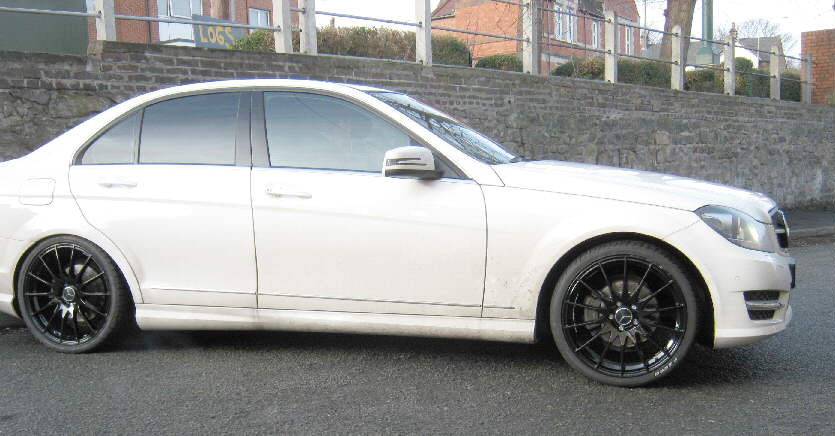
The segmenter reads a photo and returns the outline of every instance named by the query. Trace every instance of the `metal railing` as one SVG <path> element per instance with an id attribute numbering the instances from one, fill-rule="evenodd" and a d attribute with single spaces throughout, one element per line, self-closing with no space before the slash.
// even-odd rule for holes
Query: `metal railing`
<path id="1" fill-rule="evenodd" d="M 515 6 L 521 9 L 521 36 L 517 32 L 517 26 L 512 26 L 514 35 L 436 25 L 432 25 L 430 0 L 415 0 L 415 22 L 378 18 L 317 10 L 315 0 L 298 0 L 298 7 L 291 7 L 290 0 L 272 0 L 272 26 L 263 26 L 224 22 L 225 27 L 273 31 L 275 39 L 275 51 L 280 54 L 293 52 L 291 20 L 293 14 L 299 14 L 300 53 L 318 55 L 316 15 L 329 16 L 411 27 L 415 29 L 416 47 L 416 61 L 428 66 L 432 64 L 432 30 L 442 31 L 519 42 L 521 46 L 523 71 L 530 74 L 540 74 L 542 63 L 542 47 L 557 47 L 602 55 L 604 59 L 604 80 L 613 83 L 618 82 L 618 59 L 625 58 L 656 62 L 670 66 L 670 89 L 685 90 L 685 68 L 719 71 L 724 74 L 724 93 L 735 96 L 737 75 L 735 51 L 739 48 L 769 56 L 770 71 L 766 74 L 754 71 L 744 73 L 752 76 L 770 78 L 770 98 L 779 100 L 782 80 L 799 82 L 801 86 L 801 101 L 811 104 L 813 59 L 809 56 L 802 58 L 785 55 L 777 44 L 770 51 L 749 48 L 739 45 L 736 29 L 732 28 L 727 40 L 715 40 L 682 35 L 681 28 L 677 26 L 670 31 L 655 29 L 626 22 L 612 11 L 605 11 L 604 16 L 545 7 L 542 0 L 490 0 L 494 3 Z M 95 19 L 97 40 L 117 40 L 116 20 L 198 25 L 218 25 L 214 22 L 172 17 L 149 17 L 115 14 L 114 0 L 95 0 L 95 12 L 66 11 L 10 7 L 0 7 L 0 12 L 58 15 Z M 623 32 L 642 31 L 662 34 L 671 40 L 671 59 L 658 59 L 639 55 L 621 46 L 621 40 L 633 41 L 632 50 L 642 38 L 620 36 Z M 706 65 L 686 63 L 685 41 L 694 41 L 721 46 L 725 56 L 724 65 Z M 597 23 L 598 40 L 596 45 L 576 42 L 576 19 Z M 563 35 L 543 34 L 543 19 L 552 13 L 555 32 L 559 21 L 563 26 L 573 26 L 568 39 Z M 801 79 L 784 76 L 787 58 L 801 63 Z M 563 21 L 563 17 L 575 18 Z"/>

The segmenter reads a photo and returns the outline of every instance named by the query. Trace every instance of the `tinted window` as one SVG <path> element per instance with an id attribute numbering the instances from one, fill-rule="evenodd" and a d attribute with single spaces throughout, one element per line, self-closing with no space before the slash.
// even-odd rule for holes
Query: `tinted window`
<path id="1" fill-rule="evenodd" d="M 183 97 L 165 101 L 148 106 L 144 111 L 139 149 L 139 163 L 206 164 L 230 165 L 235 163 L 235 148 L 236 122 L 240 93 L 218 93 Z"/>
<path id="2" fill-rule="evenodd" d="M 138 125 L 139 113 L 137 112 L 113 126 L 95 140 L 85 151 L 81 161 L 82 164 L 122 164 L 133 163 L 135 159 L 136 126 Z"/>
<path id="3" fill-rule="evenodd" d="M 372 113 L 356 105 L 336 98 L 311 94 L 286 92 L 266 92 L 264 96 L 268 146 L 272 166 L 363 171 L 381 171 L 384 154 L 387 150 L 412 144 L 410 137 L 400 130 Z"/>

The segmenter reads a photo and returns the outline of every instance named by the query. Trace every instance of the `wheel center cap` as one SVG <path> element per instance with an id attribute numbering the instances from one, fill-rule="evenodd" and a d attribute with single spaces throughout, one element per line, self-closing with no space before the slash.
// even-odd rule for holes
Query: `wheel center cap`
<path id="1" fill-rule="evenodd" d="M 615 311 L 614 316 L 614 320 L 621 326 L 626 326 L 632 323 L 634 319 L 634 315 L 630 309 L 626 307 L 620 307 Z"/>
<path id="2" fill-rule="evenodd" d="M 69 303 L 74 302 L 77 296 L 77 289 L 73 286 L 67 286 L 63 289 L 62 294 L 62 298 L 65 302 Z"/>

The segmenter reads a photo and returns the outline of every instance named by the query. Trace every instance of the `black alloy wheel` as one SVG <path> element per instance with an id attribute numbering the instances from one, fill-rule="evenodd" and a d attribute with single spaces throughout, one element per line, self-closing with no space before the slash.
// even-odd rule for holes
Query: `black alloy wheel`
<path id="1" fill-rule="evenodd" d="M 663 250 L 642 242 L 624 241 L 601 245 L 579 256 L 566 270 L 556 286 L 551 304 L 551 328 L 556 343 L 562 355 L 572 367 L 600 382 L 621 386 L 640 386 L 654 381 L 670 372 L 686 355 L 695 338 L 698 314 L 693 289 L 682 267 Z"/>
<path id="2" fill-rule="evenodd" d="M 99 248 L 85 240 L 68 236 L 49 239 L 37 245 L 26 258 L 19 273 L 17 296 L 23 319 L 36 338 L 49 347 L 62 352 L 78 353 L 89 351 L 100 346 L 111 338 L 130 317 L 128 300 L 129 296 L 124 281 L 110 258 Z"/>

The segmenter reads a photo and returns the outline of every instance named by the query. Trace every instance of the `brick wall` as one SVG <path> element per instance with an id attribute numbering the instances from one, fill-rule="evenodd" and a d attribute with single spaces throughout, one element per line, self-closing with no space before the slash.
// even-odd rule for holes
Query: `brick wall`
<path id="1" fill-rule="evenodd" d="M 835 98 L 835 29 L 824 30 L 802 33 L 802 53 L 804 57 L 808 54 L 811 54 L 815 63 L 812 73 L 814 85 L 812 98 L 814 104 L 824 105 L 829 103 L 829 98 Z"/>
<path id="2" fill-rule="evenodd" d="M 835 206 L 835 112 L 833 108 L 753 98 L 670 90 L 558 77 L 539 77 L 516 73 L 458 67 L 425 67 L 412 63 L 345 57 L 258 53 L 119 43 L 96 43 L 87 57 L 8 52 L 0 52 L 0 69 L 5 73 L 0 79 L 0 161 L 19 156 L 106 107 L 140 93 L 177 84 L 221 79 L 277 77 L 319 79 L 372 85 L 410 93 L 457 116 L 495 138 L 514 151 L 535 159 L 559 159 L 651 170 L 699 178 L 765 192 L 787 206 Z"/>

